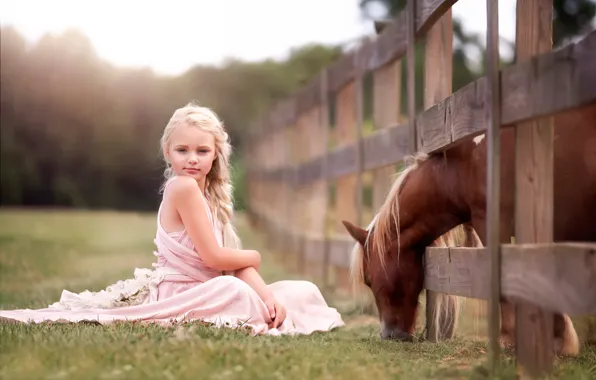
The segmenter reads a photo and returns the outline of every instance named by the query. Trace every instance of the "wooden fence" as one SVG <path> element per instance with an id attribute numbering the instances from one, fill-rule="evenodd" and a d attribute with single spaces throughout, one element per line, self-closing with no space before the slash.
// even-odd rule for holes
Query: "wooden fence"
<path id="1" fill-rule="evenodd" d="M 552 140 L 540 139 L 540 133 L 552 129 L 552 114 L 596 103 L 596 33 L 557 51 L 552 51 L 552 0 L 519 0 L 517 6 L 516 64 L 500 69 L 497 55 L 497 1 L 487 0 L 487 75 L 452 93 L 452 48 L 453 34 L 451 8 L 455 0 L 409 0 L 407 7 L 372 40 L 367 41 L 323 71 L 296 95 L 279 103 L 257 127 L 246 156 L 248 204 L 249 213 L 256 226 L 265 231 L 272 247 L 284 255 L 285 260 L 337 290 L 348 288 L 349 255 L 354 244 L 341 223 L 343 219 L 366 226 L 387 194 L 394 173 L 405 157 L 417 151 L 438 152 L 485 133 L 494 155 L 487 157 L 489 177 L 497 180 L 498 139 L 493 139 L 501 126 L 518 127 L 517 144 L 518 164 L 534 175 L 535 183 L 529 184 L 519 175 L 516 196 L 520 205 L 516 213 L 516 225 L 528 227 L 516 230 L 517 245 L 489 241 L 486 248 L 427 248 L 425 264 L 425 290 L 491 301 L 491 363 L 498 363 L 498 318 L 496 304 L 500 293 L 572 314 L 596 314 L 596 287 L 590 282 L 596 272 L 596 245 L 552 243 L 552 204 L 552 159 Z M 532 322 L 531 313 L 541 315 L 547 322 L 549 314 L 522 303 L 518 308 L 517 358 L 519 370 L 532 375 L 548 372 L 552 365 L 552 331 L 547 323 Z M 566 294 L 544 294 L 545 288 L 523 282 L 523 276 L 500 278 L 500 268 L 520 273 L 541 270 L 545 278 L 555 282 L 564 274 L 569 285 Z M 424 111 L 415 114 L 414 47 L 417 42 L 424 42 Z M 401 102 L 402 60 L 405 56 L 407 65 L 407 118 L 402 117 Z M 372 82 L 372 132 L 366 119 L 363 93 Z M 487 200 L 488 215 L 495 215 L 498 184 L 490 188 Z M 543 216 L 538 222 L 531 217 L 539 207 Z M 489 218 L 488 231 L 494 231 L 498 224 Z M 580 302 L 573 292 L 583 293 L 588 302 Z"/>

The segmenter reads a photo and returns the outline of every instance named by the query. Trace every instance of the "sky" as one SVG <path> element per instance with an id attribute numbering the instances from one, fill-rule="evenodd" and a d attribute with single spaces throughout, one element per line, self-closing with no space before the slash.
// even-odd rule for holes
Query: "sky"
<path id="1" fill-rule="evenodd" d="M 58 33 L 70 28 L 77 28 L 87 35 L 99 56 L 115 65 L 131 67 L 150 67 L 158 74 L 177 75 L 197 64 L 219 64 L 230 58 L 252 61 L 268 58 L 283 59 L 291 49 L 309 43 L 346 43 L 374 33 L 372 22 L 363 19 L 356 0 L 144 0 L 0 0 L 0 24 L 13 26 L 32 43 L 47 33 Z M 486 0 L 459 0 L 453 7 L 453 16 L 462 19 L 465 30 L 479 33 L 485 39 L 486 21 Z M 515 0 L 499 0 L 499 28 L 501 37 L 512 41 L 515 36 Z"/>

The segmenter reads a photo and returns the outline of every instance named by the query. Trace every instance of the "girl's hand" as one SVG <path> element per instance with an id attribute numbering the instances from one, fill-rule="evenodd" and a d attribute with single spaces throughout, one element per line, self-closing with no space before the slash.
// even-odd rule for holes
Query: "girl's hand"
<path id="1" fill-rule="evenodd" d="M 264 301 L 267 307 L 272 321 L 269 324 L 269 328 L 276 328 L 280 326 L 284 321 L 286 317 L 286 310 L 282 304 L 277 301 L 274 296 Z"/>

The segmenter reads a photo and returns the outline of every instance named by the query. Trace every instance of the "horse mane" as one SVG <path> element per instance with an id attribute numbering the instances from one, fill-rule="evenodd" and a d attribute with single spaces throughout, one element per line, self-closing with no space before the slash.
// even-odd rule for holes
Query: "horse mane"
<path id="1" fill-rule="evenodd" d="M 413 170 L 417 169 L 420 163 L 425 161 L 429 158 L 427 154 L 421 152 L 405 158 L 406 166 L 400 171 L 396 175 L 389 192 L 381 206 L 366 229 L 368 233 L 365 246 L 369 246 L 372 234 L 372 242 L 375 247 L 384 247 L 386 242 L 390 237 L 391 220 L 395 220 L 399 242 L 400 234 L 398 226 L 399 220 L 399 207 L 398 196 L 407 177 Z M 351 282 L 356 285 L 364 283 L 364 248 L 360 243 L 356 242 L 352 250 L 351 257 L 350 274 Z M 383 269 L 385 264 L 383 250 L 376 249 Z"/>
<path id="2" fill-rule="evenodd" d="M 357 286 L 364 283 L 364 248 L 367 247 L 372 243 L 376 249 L 375 255 L 377 255 L 382 268 L 385 269 L 385 252 L 382 247 L 387 247 L 391 236 L 391 231 L 392 223 L 394 223 L 397 234 L 398 248 L 400 240 L 399 215 L 399 202 L 398 197 L 403 186 L 409 175 L 418 168 L 420 164 L 428 160 L 429 155 L 421 152 L 409 157 L 405 160 L 407 164 L 402 170 L 397 173 L 389 192 L 386 198 L 368 226 L 366 231 L 368 232 L 364 247 L 360 243 L 356 242 L 351 253 L 350 278 L 353 285 Z M 468 229 L 463 225 L 459 225 L 436 239 L 430 246 L 445 247 L 464 246 L 469 239 L 473 242 L 467 245 L 477 246 L 481 245 L 480 240 L 473 229 Z"/>

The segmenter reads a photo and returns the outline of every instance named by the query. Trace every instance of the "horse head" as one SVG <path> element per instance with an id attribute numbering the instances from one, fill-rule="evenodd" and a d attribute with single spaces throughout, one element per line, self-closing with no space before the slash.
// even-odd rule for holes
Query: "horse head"
<path id="1" fill-rule="evenodd" d="M 440 156 L 436 156 L 430 161 L 426 155 L 420 154 L 414 157 L 414 161 L 399 173 L 379 211 L 366 229 L 356 226 L 347 220 L 342 222 L 350 235 L 356 240 L 351 257 L 351 279 L 353 284 L 372 292 L 378 309 L 383 339 L 412 340 L 419 304 L 418 300 L 424 285 L 424 269 L 423 260 L 426 248 L 430 246 L 438 247 L 473 245 L 466 240 L 474 233 L 473 228 L 462 225 L 468 221 L 461 218 L 466 212 L 452 197 L 456 185 L 445 186 L 444 162 Z M 456 302 L 454 297 L 447 295 L 436 302 L 440 302 L 440 314 Z M 436 314 L 434 323 L 440 323 L 443 316 Z"/>
<path id="2" fill-rule="evenodd" d="M 399 243 L 397 239 L 389 241 L 382 246 L 378 245 L 373 237 L 375 233 L 374 226 L 368 231 L 346 221 L 342 221 L 347 230 L 356 241 L 352 257 L 351 274 L 353 283 L 365 285 L 372 291 L 379 314 L 381 326 L 381 338 L 412 342 L 418 306 L 418 299 L 423 287 L 423 273 L 422 256 L 415 248 Z"/>

